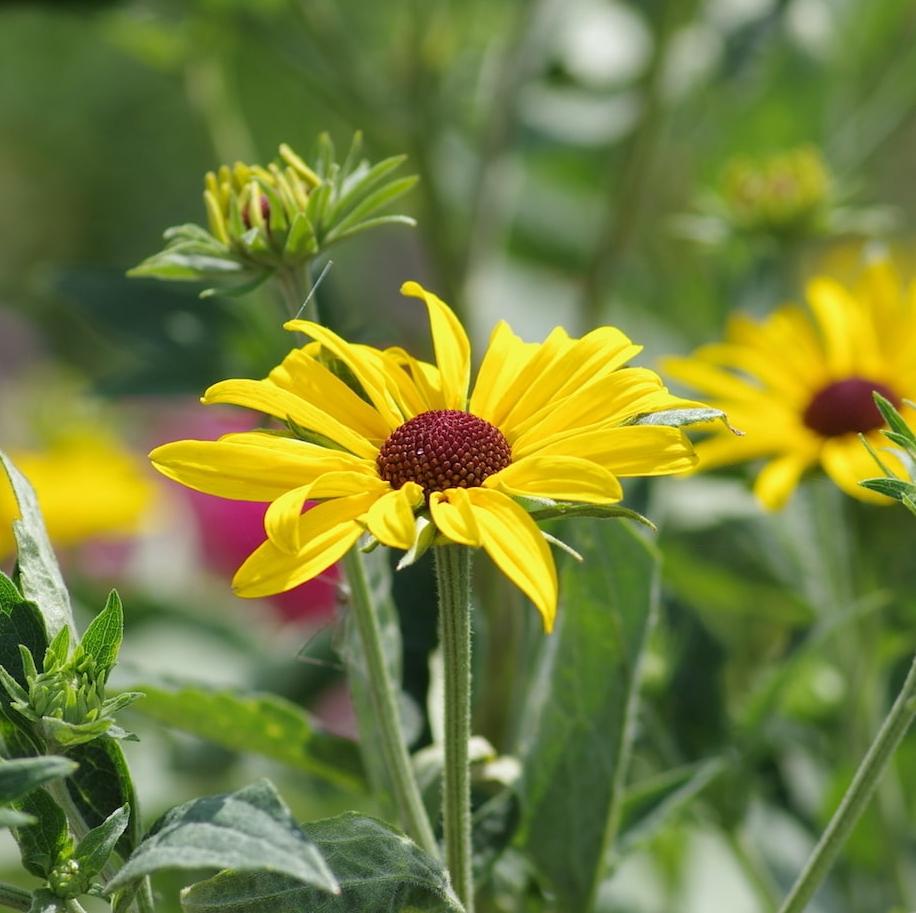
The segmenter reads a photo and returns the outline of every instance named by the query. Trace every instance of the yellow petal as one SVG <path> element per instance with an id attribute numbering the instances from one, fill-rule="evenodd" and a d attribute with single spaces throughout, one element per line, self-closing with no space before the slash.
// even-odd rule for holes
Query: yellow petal
<path id="1" fill-rule="evenodd" d="M 494 328 L 481 364 L 469 405 L 469 411 L 485 420 L 495 423 L 497 406 L 503 401 L 506 389 L 521 372 L 524 366 L 539 348 L 537 344 L 524 343 L 511 329 L 505 321 L 500 321 Z"/>
<path id="2" fill-rule="evenodd" d="M 402 372 L 407 372 L 421 397 L 422 407 L 414 413 L 446 408 L 441 386 L 441 379 L 438 369 L 434 366 L 416 359 L 402 348 L 398 347 L 391 347 L 385 350 L 384 354 L 396 364 Z"/>
<path id="3" fill-rule="evenodd" d="M 285 493 L 273 501 L 265 514 L 264 525 L 268 538 L 282 550 L 294 554 L 302 548 L 300 519 L 305 501 L 327 498 L 342 499 L 348 496 L 374 494 L 376 498 L 383 495 L 390 487 L 384 482 L 366 472 L 327 472 L 308 485 L 304 485 Z"/>
<path id="4" fill-rule="evenodd" d="M 362 435 L 338 421 L 318 407 L 269 381 L 263 380 L 234 379 L 217 383 L 206 391 L 202 400 L 205 404 L 224 403 L 255 409 L 282 420 L 289 418 L 304 428 L 319 433 L 359 456 L 373 459 L 377 456 L 378 448 Z"/>
<path id="5" fill-rule="evenodd" d="M 812 455 L 802 452 L 792 452 L 771 460 L 759 473 L 754 484 L 754 493 L 765 509 L 777 510 L 785 505 L 798 483 L 801 476 L 813 461 Z"/>
<path id="6" fill-rule="evenodd" d="M 447 409 L 465 410 L 467 401 L 470 373 L 470 345 L 466 334 L 458 318 L 444 302 L 415 282 L 405 282 L 400 289 L 402 294 L 422 299 L 427 306 L 436 360 L 441 378 L 443 395 Z"/>
<path id="7" fill-rule="evenodd" d="M 550 498 L 563 501 L 579 501 L 598 504 L 618 502 L 622 497 L 622 491 L 619 481 L 609 472 L 596 463 L 589 460 L 571 456 L 555 456 L 536 454 L 515 462 L 486 480 L 485 487 L 494 488 L 512 495 Z"/>
<path id="8" fill-rule="evenodd" d="M 535 452 L 536 454 L 557 456 L 572 455 L 597 463 L 616 476 L 654 476 L 686 471 L 696 466 L 697 458 L 693 448 L 686 436 L 679 428 L 647 425 L 634 425 L 573 434 Z"/>
<path id="9" fill-rule="evenodd" d="M 482 546 L 503 573 L 530 598 L 541 614 L 545 629 L 549 633 L 552 629 L 556 613 L 558 584 L 555 565 L 544 537 L 527 512 L 507 496 L 499 492 L 483 488 L 467 489 L 479 530 Z"/>
<path id="10" fill-rule="evenodd" d="M 350 343 L 320 324 L 304 320 L 292 320 L 283 325 L 285 329 L 301 333 L 318 342 L 350 369 L 370 400 L 391 430 L 402 424 L 404 418 L 400 413 L 388 389 L 384 375 L 370 357 L 368 359 L 358 346 Z"/>
<path id="11" fill-rule="evenodd" d="M 367 516 L 367 525 L 370 532 L 381 542 L 390 547 L 409 549 L 414 541 L 416 533 L 416 521 L 413 509 L 423 503 L 423 489 L 414 482 L 407 482 L 399 489 L 388 492 L 380 497 L 370 509 Z"/>
<path id="12" fill-rule="evenodd" d="M 467 489 L 454 488 L 439 492 L 431 492 L 429 503 L 432 518 L 437 528 L 442 534 L 455 543 L 478 547 L 483 544 L 469 497 Z"/>
<path id="13" fill-rule="evenodd" d="M 157 470 L 167 477 L 195 490 L 232 499 L 256 501 L 271 501 L 290 489 L 312 482 L 321 474 L 332 471 L 356 468 L 359 464 L 353 456 L 299 441 L 273 438 L 269 447 L 238 440 L 245 437 L 249 442 L 255 433 L 250 436 L 236 435 L 216 441 L 179 441 L 161 446 L 152 451 L 150 458 Z M 256 435 L 260 438 L 271 439 L 271 435 Z"/>
<path id="14" fill-rule="evenodd" d="M 270 372 L 268 380 L 311 403 L 320 404 L 320 408 L 347 427 L 369 439 L 381 443 L 390 432 L 388 425 L 376 409 L 359 396 L 322 364 L 301 349 L 296 349 L 289 353 L 280 365 Z"/>
<path id="15" fill-rule="evenodd" d="M 844 287 L 834 280 L 822 276 L 809 281 L 807 288 L 807 297 L 824 338 L 827 360 L 832 372 L 837 376 L 847 375 L 854 370 L 856 359 L 855 349 L 859 341 L 857 337 L 861 328 L 855 318 L 855 312 L 858 306 Z"/>
<path id="16" fill-rule="evenodd" d="M 859 484 L 862 480 L 883 475 L 856 435 L 844 435 L 826 440 L 820 454 L 822 466 L 829 477 L 839 488 L 856 499 L 873 503 L 889 504 L 892 500 L 863 488 Z M 887 440 L 879 432 L 867 435 L 870 442 L 890 469 L 905 478 L 907 474 L 898 458 L 884 449 L 888 446 Z"/>
<path id="17" fill-rule="evenodd" d="M 260 597 L 284 592 L 318 575 L 339 559 L 357 541 L 364 529 L 357 519 L 367 511 L 377 496 L 373 494 L 355 496 L 327 502 L 309 510 L 300 519 L 299 539 L 306 544 L 295 554 L 287 553 L 268 540 L 252 553 L 235 575 L 232 587 L 238 595 L 245 597 Z"/>

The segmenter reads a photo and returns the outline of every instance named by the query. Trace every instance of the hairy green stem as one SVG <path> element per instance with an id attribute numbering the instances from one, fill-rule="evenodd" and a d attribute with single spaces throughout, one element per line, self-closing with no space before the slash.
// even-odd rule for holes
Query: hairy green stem
<path id="1" fill-rule="evenodd" d="M 471 667 L 470 606 L 470 551 L 466 546 L 450 545 L 436 548 L 435 552 L 439 602 L 439 626 L 444 668 L 444 710 L 445 752 L 442 799 L 446 860 L 453 886 L 467 913 L 473 913 L 474 901 L 472 861 L 470 794 L 468 743 L 471 735 Z"/>
<path id="2" fill-rule="evenodd" d="M 778 913 L 802 913 L 828 873 L 847 838 L 875 792 L 881 777 L 916 714 L 916 656 L 895 702 L 865 756 L 833 817 L 822 835 L 803 870 Z"/>
<path id="3" fill-rule="evenodd" d="M 0 906 L 25 913 L 31 909 L 33 900 L 32 894 L 28 891 L 6 883 L 0 882 Z"/>
<path id="4" fill-rule="evenodd" d="M 402 730 L 398 701 L 398 693 L 388 671 L 383 650 L 381 633 L 368 585 L 361 555 L 358 550 L 352 548 L 342 561 L 349 588 L 351 605 L 365 657 L 367 672 L 371 685 L 371 692 L 383 748 L 384 758 L 405 831 L 428 853 L 438 856 L 438 847 L 416 781 Z"/>

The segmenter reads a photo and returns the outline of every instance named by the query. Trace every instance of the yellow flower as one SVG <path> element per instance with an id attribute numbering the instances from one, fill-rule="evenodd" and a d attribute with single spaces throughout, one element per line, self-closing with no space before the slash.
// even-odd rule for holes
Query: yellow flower
<path id="1" fill-rule="evenodd" d="M 772 457 L 755 480 L 754 492 L 766 508 L 777 509 L 787 501 L 804 471 L 818 464 L 845 493 L 866 501 L 887 502 L 884 498 L 859 486 L 860 481 L 874 474 L 872 459 L 857 437 L 862 433 L 877 450 L 885 445 L 879 430 L 885 425 L 871 395 L 876 389 L 912 420 L 916 411 L 902 403 L 916 394 L 916 282 L 905 290 L 889 260 L 871 262 L 853 289 L 827 277 L 816 277 L 808 284 L 807 295 L 813 319 L 800 307 L 786 305 L 760 323 L 740 314 L 730 320 L 726 342 L 703 346 L 690 357 L 665 359 L 664 368 L 675 377 L 712 399 L 746 435 L 742 438 L 717 433 L 697 446 L 701 470 L 760 457 Z M 900 462 L 887 453 L 887 463 L 897 468 Z"/>
<path id="2" fill-rule="evenodd" d="M 622 366 L 641 350 L 616 328 L 602 327 L 576 340 L 557 327 L 541 345 L 522 342 L 503 321 L 494 330 L 469 399 L 470 345 L 461 324 L 443 301 L 411 281 L 401 291 L 426 302 L 437 364 L 423 363 L 399 348 L 385 350 L 349 343 L 319 324 L 295 319 L 285 326 L 314 340 L 291 353 L 265 380 L 227 380 L 209 388 L 202 401 L 251 407 L 284 422 L 299 436 L 272 430 L 227 435 L 217 441 L 180 441 L 157 448 L 150 457 L 163 474 L 200 491 L 237 499 L 272 501 L 265 518 L 266 541 L 241 565 L 232 584 L 242 597 L 281 593 L 319 574 L 351 548 L 366 531 L 388 547 L 412 549 L 423 529 L 435 529 L 439 541 L 483 548 L 503 571 L 536 605 L 550 631 L 557 602 L 557 573 L 546 540 L 517 497 L 611 505 L 623 497 L 618 477 L 667 474 L 686 470 L 696 462 L 691 445 L 677 427 L 626 424 L 639 415 L 686 405 L 667 391 L 654 371 Z M 345 369 L 346 381 L 326 367 L 328 360 Z M 322 502 L 303 514 L 306 500 Z"/>
<path id="3" fill-rule="evenodd" d="M 43 451 L 11 451 L 11 459 L 35 489 L 52 542 L 57 546 L 68 547 L 96 537 L 126 535 L 135 531 L 139 519 L 151 500 L 153 487 L 137 458 L 101 432 L 65 436 Z M 18 516 L 15 498 L 4 473 L 0 469 L 0 557 L 11 554 L 15 547 L 11 524 Z"/>

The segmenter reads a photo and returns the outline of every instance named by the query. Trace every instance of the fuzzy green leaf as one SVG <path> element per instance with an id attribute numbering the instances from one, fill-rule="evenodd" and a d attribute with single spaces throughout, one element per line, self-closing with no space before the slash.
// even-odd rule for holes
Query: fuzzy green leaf
<path id="1" fill-rule="evenodd" d="M 37 606 L 44 620 L 48 635 L 53 636 L 64 626 L 76 632 L 68 593 L 49 539 L 34 490 L 5 453 L 0 450 L 0 458 L 11 483 L 21 518 L 13 522 L 13 530 L 17 545 L 19 577 L 19 584 L 23 596 Z"/>
<path id="2" fill-rule="evenodd" d="M 109 672 L 116 664 L 123 637 L 124 618 L 122 604 L 117 592 L 113 589 L 109 594 L 104 609 L 90 624 L 86 630 L 80 643 L 84 652 L 95 659 L 97 673 L 103 681 L 107 680 Z"/>
<path id="3" fill-rule="evenodd" d="M 277 695 L 262 693 L 245 694 L 190 685 L 171 688 L 145 683 L 139 686 L 146 699 L 136 707 L 138 712 L 167 726 L 185 731 L 233 751 L 258 753 L 296 769 L 313 774 L 351 789 L 362 785 L 363 778 L 358 750 L 354 743 L 316 728 L 305 712 L 293 703 Z"/>
<path id="4" fill-rule="evenodd" d="M 6 760 L 0 759 L 0 803 L 6 804 L 20 798 L 48 781 L 68 776 L 74 772 L 77 766 L 73 761 L 63 757 L 50 755 L 40 757 Z"/>
<path id="5" fill-rule="evenodd" d="M 73 855 L 79 865 L 81 875 L 90 878 L 101 872 L 121 836 L 129 824 L 130 814 L 129 807 L 125 805 L 114 811 L 103 823 L 89 831 L 76 847 Z"/>
<path id="6" fill-rule="evenodd" d="M 864 487 L 870 490 L 902 502 L 905 498 L 916 499 L 916 483 L 895 479 L 883 478 L 865 480 L 859 483 Z"/>
<path id="7" fill-rule="evenodd" d="M 266 910 L 276 913 L 364 913 L 371 911 L 397 913 L 460 913 L 462 907 L 450 887 L 446 873 L 439 861 L 431 858 L 402 834 L 381 821 L 349 812 L 340 816 L 304 825 L 302 829 L 323 854 L 340 885 L 341 893 L 336 896 L 321 893 L 287 878 L 269 873 L 223 873 L 207 881 L 190 886 L 181 894 L 184 913 L 259 913 Z"/>
<path id="8" fill-rule="evenodd" d="M 191 281 L 210 281 L 224 278 L 241 273 L 245 270 L 244 266 L 236 260 L 210 254 L 188 253 L 178 250 L 168 248 L 144 260 L 137 266 L 128 271 L 127 275 L 131 277 L 146 277 L 168 280 Z"/>
<path id="9" fill-rule="evenodd" d="M 146 875 L 165 870 L 228 869 L 241 872 L 264 871 L 286 875 L 300 883 L 312 886 L 320 892 L 335 892 L 339 890 L 337 882 L 316 846 L 296 824 L 288 808 L 268 781 L 261 780 L 234 793 L 196 799 L 173 808 L 162 817 L 106 887 L 109 894 Z"/>
<path id="10" fill-rule="evenodd" d="M 744 434 L 729 425 L 725 411 L 712 408 L 687 408 L 679 409 L 664 410 L 638 415 L 627 423 L 634 425 L 659 425 L 673 427 L 681 427 L 696 424 L 702 424 L 720 421 L 736 434 Z"/>
<path id="11" fill-rule="evenodd" d="M 555 632 L 546 641 L 531 686 L 522 746 L 524 756 L 523 807 L 526 813 L 522 829 L 524 847 L 558 897 L 560 909 L 588 910 L 602 876 L 606 854 L 615 837 L 621 810 L 635 714 L 640 661 L 657 607 L 657 558 L 652 548 L 628 525 L 580 522 L 564 531 L 587 560 L 581 565 L 566 561 L 560 583 L 561 600 Z"/>
<path id="12" fill-rule="evenodd" d="M 67 909 L 66 901 L 56 895 L 50 890 L 42 888 L 34 892 L 32 902 L 29 913 L 64 913 Z"/>
<path id="13" fill-rule="evenodd" d="M 54 867 L 69 853 L 72 845 L 67 819 L 63 811 L 43 788 L 37 788 L 15 803 L 16 810 L 33 817 L 36 823 L 18 828 L 15 835 L 20 850 L 22 865 L 29 873 L 45 879 Z"/>

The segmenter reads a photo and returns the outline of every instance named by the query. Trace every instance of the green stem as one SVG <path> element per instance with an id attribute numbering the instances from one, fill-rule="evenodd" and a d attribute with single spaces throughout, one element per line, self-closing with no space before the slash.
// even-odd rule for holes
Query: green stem
<path id="1" fill-rule="evenodd" d="M 416 781 L 401 726 L 397 692 L 388 671 L 383 650 L 381 632 L 367 582 L 361 554 L 352 548 L 342 560 L 349 587 L 352 609 L 363 648 L 372 697 L 383 748 L 384 757 L 405 831 L 425 850 L 432 855 L 438 856 L 438 847 Z"/>
<path id="2" fill-rule="evenodd" d="M 474 903 L 472 860 L 469 766 L 468 745 L 471 729 L 470 551 L 466 547 L 452 545 L 435 548 L 439 603 L 439 625 L 444 668 L 444 708 L 445 758 L 442 799 L 446 860 L 453 886 L 467 913 L 473 913 Z"/>
<path id="3" fill-rule="evenodd" d="M 780 909 L 778 913 L 802 913 L 824 879 L 849 835 L 874 793 L 883 773 L 916 714 L 916 656 L 896 700 L 865 756 L 838 808 L 816 846 L 798 879 Z"/>
<path id="4" fill-rule="evenodd" d="M 313 295 L 306 305 L 305 303 L 312 286 L 309 264 L 299 267 L 289 267 L 278 270 L 277 276 L 290 319 L 299 317 L 314 322 L 320 322 L 317 307 L 317 298 Z"/>
<path id="5" fill-rule="evenodd" d="M 27 912 L 31 909 L 33 900 L 32 895 L 30 892 L 9 884 L 0 882 L 0 905 L 14 910 Z"/>

